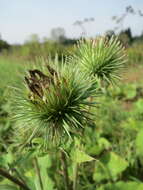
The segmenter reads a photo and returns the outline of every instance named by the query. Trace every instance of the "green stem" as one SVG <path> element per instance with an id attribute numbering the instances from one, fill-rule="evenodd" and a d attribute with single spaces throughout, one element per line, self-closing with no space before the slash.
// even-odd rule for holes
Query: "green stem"
<path id="1" fill-rule="evenodd" d="M 62 151 L 61 152 L 61 160 L 63 168 L 63 172 L 65 185 L 66 190 L 70 190 L 71 189 L 70 186 L 69 182 L 68 169 L 66 157 L 65 153 Z"/>
<path id="2" fill-rule="evenodd" d="M 17 185 L 24 190 L 30 190 L 28 186 L 18 179 L 13 176 L 12 176 L 5 170 L 1 168 L 0 169 L 0 175 L 8 179 Z"/>
<path id="3" fill-rule="evenodd" d="M 36 172 L 38 176 L 39 181 L 41 190 L 44 190 L 43 186 L 42 179 L 40 171 L 40 169 L 37 158 L 35 156 L 34 161 L 34 163 L 36 171 Z"/>
<path id="4" fill-rule="evenodd" d="M 78 165 L 79 164 L 75 163 L 73 171 L 73 177 L 74 175 L 73 184 L 73 190 L 77 190 L 77 183 L 78 179 L 77 181 L 78 177 Z"/>

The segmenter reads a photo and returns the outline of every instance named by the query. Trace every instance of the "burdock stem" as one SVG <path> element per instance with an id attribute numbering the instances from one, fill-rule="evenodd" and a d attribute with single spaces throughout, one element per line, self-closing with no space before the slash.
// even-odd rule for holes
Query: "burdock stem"
<path id="1" fill-rule="evenodd" d="M 61 160 L 63 168 L 63 173 L 64 177 L 65 187 L 66 190 L 70 190 L 71 189 L 70 186 L 69 182 L 68 169 L 67 161 L 65 153 L 62 151 L 61 152 Z"/>
<path id="2" fill-rule="evenodd" d="M 73 186 L 73 190 L 77 190 L 77 186 L 78 174 L 78 163 L 75 163 L 74 168 L 74 172 L 73 176 L 74 174 Z"/>
<path id="3" fill-rule="evenodd" d="M 43 186 L 42 179 L 40 171 L 40 169 L 37 158 L 35 156 L 34 161 L 34 163 L 36 171 L 36 172 L 38 176 L 39 181 L 41 190 L 44 190 Z"/>

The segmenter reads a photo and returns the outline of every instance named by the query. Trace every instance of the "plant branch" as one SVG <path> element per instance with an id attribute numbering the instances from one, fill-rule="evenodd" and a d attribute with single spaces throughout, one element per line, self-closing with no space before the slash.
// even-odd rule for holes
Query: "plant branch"
<path id="1" fill-rule="evenodd" d="M 66 169 L 68 169 L 66 157 L 65 153 L 62 151 L 61 152 L 61 160 L 63 168 L 63 173 L 65 180 L 64 179 L 66 190 L 70 190 L 71 189 L 70 186 L 69 181 L 68 170 Z"/>
<path id="2" fill-rule="evenodd" d="M 14 168 L 11 170 L 15 172 L 15 173 L 24 184 L 26 183 L 22 176 L 21 177 L 21 173 L 15 168 Z"/>
<path id="3" fill-rule="evenodd" d="M 37 175 L 38 175 L 40 185 L 41 189 L 42 190 L 44 190 L 43 186 L 42 179 L 39 166 L 37 158 L 35 156 L 34 161 L 34 163 Z"/>
<path id="4" fill-rule="evenodd" d="M 6 171 L 4 169 L 0 168 L 0 175 L 8 179 L 17 185 L 24 190 L 30 190 L 28 186 L 18 179 L 11 175 Z"/>

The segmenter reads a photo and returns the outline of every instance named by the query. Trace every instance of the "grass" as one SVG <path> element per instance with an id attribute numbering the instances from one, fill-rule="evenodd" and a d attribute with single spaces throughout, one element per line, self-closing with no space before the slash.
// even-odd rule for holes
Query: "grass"
<path id="1" fill-rule="evenodd" d="M 128 48 L 128 52 L 129 64 L 132 65 L 130 64 L 134 65 L 137 65 L 141 63 L 142 63 L 143 59 L 143 54 L 142 50 L 143 48 L 143 44 L 142 43 L 140 44 L 134 44 L 130 47 Z"/>
<path id="2" fill-rule="evenodd" d="M 19 71 L 22 70 L 22 61 L 20 64 L 18 60 L 17 61 L 13 59 L 2 57 L 0 57 L 0 74 L 1 78 L 0 83 L 0 90 L 2 90 L 2 91 L 6 89 L 6 87 L 10 85 L 15 84 L 16 81 L 17 83 L 19 76 Z"/>

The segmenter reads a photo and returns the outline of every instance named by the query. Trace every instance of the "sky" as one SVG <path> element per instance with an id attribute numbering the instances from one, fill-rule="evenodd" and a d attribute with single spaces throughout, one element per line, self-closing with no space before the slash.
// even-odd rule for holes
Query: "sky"
<path id="1" fill-rule="evenodd" d="M 125 7 L 129 5 L 133 6 L 135 10 L 141 9 L 143 12 L 143 0 L 0 0 L 0 33 L 3 39 L 11 43 L 22 43 L 32 34 L 38 34 L 41 40 L 44 37 L 50 37 L 50 31 L 54 28 L 61 27 L 65 29 L 67 37 L 78 38 L 81 34 L 81 28 L 72 24 L 78 20 L 82 21 L 86 18 L 94 18 L 94 22 L 85 23 L 84 26 L 86 30 L 88 36 L 95 36 L 99 34 L 104 34 L 108 30 L 112 29 L 116 26 L 114 21 L 111 18 L 116 15 L 118 16 L 122 15 L 125 11 Z M 136 35 L 140 34 L 143 30 L 143 17 L 139 17 L 138 15 L 129 15 L 125 20 L 122 28 L 124 29 L 128 27 L 131 27 L 133 34 Z"/>

